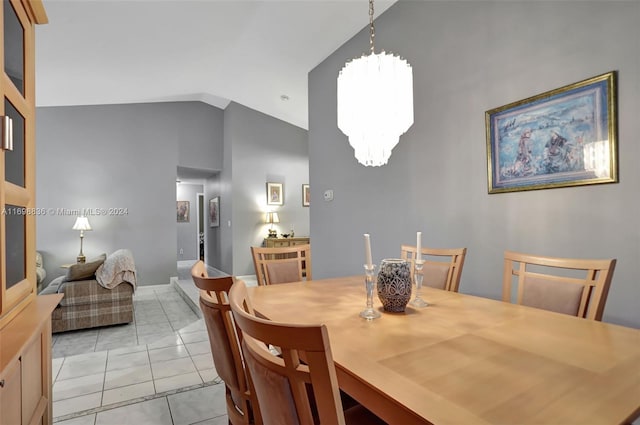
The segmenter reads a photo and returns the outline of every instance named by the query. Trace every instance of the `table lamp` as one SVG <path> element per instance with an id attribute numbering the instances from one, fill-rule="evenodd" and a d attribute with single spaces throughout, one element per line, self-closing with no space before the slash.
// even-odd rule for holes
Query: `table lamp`
<path id="1" fill-rule="evenodd" d="M 271 225 L 269 231 L 268 237 L 273 238 L 277 237 L 277 232 L 273 227 L 273 223 L 278 223 L 280 222 L 279 217 L 277 212 L 267 212 L 265 215 L 265 223 L 269 223 Z"/>
<path id="2" fill-rule="evenodd" d="M 77 258 L 77 263 L 85 263 L 86 259 L 83 253 L 83 243 L 84 231 L 91 231 L 92 229 L 87 217 L 83 216 L 78 216 L 73 226 L 72 230 L 80 230 L 80 252 Z"/>

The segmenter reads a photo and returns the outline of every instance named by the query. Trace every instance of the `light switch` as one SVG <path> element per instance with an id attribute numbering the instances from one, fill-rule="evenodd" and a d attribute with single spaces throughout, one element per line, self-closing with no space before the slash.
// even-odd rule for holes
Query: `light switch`
<path id="1" fill-rule="evenodd" d="M 333 190 L 326 190 L 324 193 L 324 200 L 327 201 L 332 201 L 334 196 L 333 194 Z"/>

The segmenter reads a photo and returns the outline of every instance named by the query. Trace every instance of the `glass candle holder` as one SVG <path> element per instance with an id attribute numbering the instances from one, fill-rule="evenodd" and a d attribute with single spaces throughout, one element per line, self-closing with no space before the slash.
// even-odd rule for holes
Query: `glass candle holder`
<path id="1" fill-rule="evenodd" d="M 415 297 L 410 303 L 411 306 L 420 308 L 428 306 L 428 303 L 421 298 L 421 292 L 423 280 L 424 276 L 423 277 L 422 271 L 424 264 L 424 260 L 416 260 L 414 263 L 414 277 L 416 289 Z"/>
<path id="2" fill-rule="evenodd" d="M 380 317 L 382 315 L 378 311 L 373 308 L 374 279 L 375 265 L 364 265 L 365 271 L 365 278 L 366 300 L 366 308 L 358 314 L 363 318 L 367 320 L 372 320 Z"/>

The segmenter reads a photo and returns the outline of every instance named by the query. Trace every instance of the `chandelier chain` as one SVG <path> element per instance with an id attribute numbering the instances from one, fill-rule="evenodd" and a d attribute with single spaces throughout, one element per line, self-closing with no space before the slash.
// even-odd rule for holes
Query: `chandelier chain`
<path id="1" fill-rule="evenodd" d="M 374 15 L 374 2 L 373 0 L 369 0 L 369 7 L 370 29 L 370 48 L 371 54 L 374 54 L 374 40 L 375 36 L 374 19 L 373 21 Z"/>

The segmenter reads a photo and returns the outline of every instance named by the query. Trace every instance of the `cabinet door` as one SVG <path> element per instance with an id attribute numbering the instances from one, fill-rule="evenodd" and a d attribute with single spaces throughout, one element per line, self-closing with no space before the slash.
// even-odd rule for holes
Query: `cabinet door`
<path id="1" fill-rule="evenodd" d="M 42 342 L 42 338 L 36 338 L 32 344 L 26 348 L 21 357 L 22 402 L 22 414 L 25 424 L 32 419 L 32 415 L 41 416 L 42 412 L 37 411 L 38 406 L 43 402 L 43 397 Z"/>
<path id="2" fill-rule="evenodd" d="M 18 360 L 8 367 L 6 369 L 0 377 L 0 405 L 0 424 L 22 424 L 21 413 L 21 373 L 20 361 Z"/>
<path id="3" fill-rule="evenodd" d="M 2 212 L 0 216 L 0 267 L 1 271 L 0 308 L 0 328 L 7 319 L 7 313 L 19 305 L 24 305 L 35 292 L 35 196 L 34 99 L 34 56 L 33 49 L 34 31 L 31 19 L 20 0 L 5 0 L 1 10 L 3 38 L 2 51 L 0 58 L 2 73 L 0 77 L 0 92 L 2 96 L 0 107 L 0 205 Z"/>

